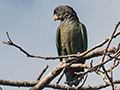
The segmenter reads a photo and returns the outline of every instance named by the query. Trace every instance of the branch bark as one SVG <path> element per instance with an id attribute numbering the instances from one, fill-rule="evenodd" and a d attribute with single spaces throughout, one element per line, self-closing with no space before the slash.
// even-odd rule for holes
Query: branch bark
<path id="1" fill-rule="evenodd" d="M 52 89 L 57 89 L 68 90 L 66 89 L 71 90 L 98 90 L 109 86 L 109 84 L 103 84 L 95 86 L 90 86 L 90 85 L 83 87 L 79 88 L 79 89 L 75 87 L 69 87 L 56 84 L 53 84 L 51 83 L 49 84 L 45 87 L 54 88 Z M 15 86 L 22 87 L 31 87 L 37 84 L 39 82 L 37 81 L 13 81 L 0 79 L 0 84 L 3 85 Z M 120 80 L 115 80 L 114 79 L 113 84 L 119 84 L 120 82 Z"/>

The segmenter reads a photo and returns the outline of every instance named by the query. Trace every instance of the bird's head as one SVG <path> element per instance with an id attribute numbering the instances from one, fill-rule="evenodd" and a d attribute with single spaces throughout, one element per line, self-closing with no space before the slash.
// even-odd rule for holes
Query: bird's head
<path id="1" fill-rule="evenodd" d="M 54 9 L 54 18 L 53 19 L 54 21 L 59 20 L 63 21 L 63 20 L 69 16 L 76 16 L 76 12 L 74 11 L 72 7 L 66 5 L 64 6 L 59 6 Z"/>

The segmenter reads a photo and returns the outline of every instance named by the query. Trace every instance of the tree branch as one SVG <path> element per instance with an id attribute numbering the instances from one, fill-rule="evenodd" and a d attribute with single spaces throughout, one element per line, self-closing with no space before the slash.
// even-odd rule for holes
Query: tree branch
<path id="1" fill-rule="evenodd" d="M 109 86 L 109 84 L 105 84 L 94 86 L 88 86 L 82 87 L 78 89 L 75 87 L 69 87 L 56 84 L 51 84 L 51 83 L 46 86 L 47 87 L 57 89 L 68 90 L 66 89 L 73 90 L 98 90 Z M 0 79 L 0 84 L 3 85 L 15 86 L 22 87 L 31 87 L 37 84 L 39 82 L 37 81 L 16 81 L 4 80 Z M 120 82 L 120 80 L 115 80 L 114 79 L 113 84 L 119 84 Z"/>
<path id="2" fill-rule="evenodd" d="M 21 50 L 19 51 L 21 51 L 29 57 L 39 58 L 46 59 L 56 59 L 60 58 L 58 59 L 62 58 L 75 57 L 79 57 L 83 56 L 97 48 L 102 46 L 103 45 L 107 42 L 108 42 L 109 38 L 106 39 L 106 40 L 99 44 L 90 49 L 83 53 L 79 55 L 74 54 L 76 55 L 66 55 L 54 57 L 47 57 L 43 56 L 33 55 L 30 54 L 19 46 L 12 42 L 12 41 L 9 36 L 8 32 L 6 32 L 7 36 L 9 40 L 8 42 L 4 42 L 3 40 L 3 43 L 9 45 L 14 46 L 19 49 Z M 116 33 L 113 37 L 114 38 L 116 38 L 120 33 L 120 31 Z M 100 52 L 97 56 L 101 55 Z M 112 51 L 114 51 L 113 49 Z M 94 53 L 93 51 L 92 53 Z M 103 54 L 103 51 L 102 52 Z M 90 56 L 90 58 L 91 58 L 91 57 Z M 87 58 L 86 57 L 86 59 L 87 59 Z"/>
<path id="3" fill-rule="evenodd" d="M 68 55 L 53 57 L 47 57 L 35 55 L 32 55 L 30 54 L 22 48 L 13 42 L 10 38 L 8 32 L 6 32 L 8 40 L 10 41 L 2 43 L 13 46 L 17 48 L 29 57 L 36 58 L 48 59 L 52 59 L 65 58 L 65 62 L 64 60 L 57 65 L 54 69 L 41 80 L 40 79 L 41 77 L 44 73 L 48 67 L 48 64 L 46 67 L 41 73 L 35 81 L 28 82 L 26 81 L 20 81 L 22 82 L 14 81 L 4 80 L 0 79 L 0 84 L 3 85 L 18 86 L 18 87 L 22 86 L 27 87 L 33 87 L 28 90 L 40 90 L 44 88 L 45 87 L 50 87 L 55 89 L 70 90 L 98 90 L 102 88 L 104 88 L 108 86 L 112 86 L 112 89 L 115 90 L 113 89 L 119 90 L 119 88 L 114 84 L 120 84 L 120 80 L 113 80 L 113 74 L 112 70 L 119 65 L 119 61 L 117 60 L 120 60 L 119 55 L 120 57 L 120 42 L 119 45 L 117 47 L 109 48 L 111 41 L 112 43 L 113 38 L 116 38 L 119 34 L 120 36 L 120 31 L 119 31 L 116 33 L 115 33 L 117 29 L 120 24 L 120 20 L 116 25 L 113 32 L 110 37 L 105 40 L 99 44 L 90 49 L 83 53 L 79 54 Z M 63 86 L 58 84 L 64 74 L 64 70 L 69 67 L 76 68 L 80 67 L 85 68 L 87 68 L 88 69 L 84 72 L 78 72 L 74 74 L 82 74 L 81 77 L 77 78 L 79 79 L 74 81 L 68 82 L 65 83 L 72 83 L 78 81 L 80 81 L 86 74 L 86 77 L 81 85 L 77 87 L 71 87 Z M 89 73 L 90 72 L 95 72 L 102 77 L 105 82 L 106 83 L 101 85 L 95 86 L 90 86 L 83 87 L 84 84 L 87 78 L 87 76 Z M 98 65 L 93 65 L 91 60 L 91 62 L 90 65 L 80 64 L 76 64 L 74 63 L 82 59 L 85 60 L 95 57 L 99 57 L 97 56 L 102 56 L 101 63 L 97 64 Z M 55 77 L 59 75 L 62 71 L 63 71 L 63 72 L 60 77 L 57 83 L 57 84 L 52 84 L 50 83 Z M 105 64 L 113 60 L 114 60 L 113 64 L 108 70 L 105 66 Z M 107 44 L 107 45 L 105 49 L 94 50 L 104 45 L 106 42 Z M 107 60 L 105 60 L 105 56 L 108 56 Z M 102 66 L 103 70 L 100 69 Z M 110 74 L 108 73 L 109 71 L 110 73 Z"/>

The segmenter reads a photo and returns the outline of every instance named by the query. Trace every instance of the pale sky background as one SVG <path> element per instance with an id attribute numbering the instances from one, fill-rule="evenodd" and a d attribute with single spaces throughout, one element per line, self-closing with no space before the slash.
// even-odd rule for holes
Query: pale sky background
<path id="1" fill-rule="evenodd" d="M 8 40 L 6 36 L 5 32 L 9 32 L 10 36 L 13 41 L 14 42 L 19 45 L 30 53 L 35 55 L 48 56 L 57 56 L 57 52 L 55 42 L 55 36 L 57 28 L 60 23 L 59 21 L 55 22 L 53 20 L 53 12 L 54 8 L 60 5 L 69 5 L 73 7 L 77 13 L 80 20 L 80 21 L 84 23 L 87 28 L 88 36 L 88 47 L 89 49 L 96 45 L 100 43 L 108 37 L 110 36 L 114 28 L 115 24 L 119 21 L 120 17 L 120 0 L 0 0 L 0 54 L 0 79 L 10 80 L 21 81 L 32 81 L 36 79 L 41 72 L 46 66 L 47 63 L 49 66 L 49 68 L 42 78 L 44 78 L 55 66 L 59 64 L 59 60 L 58 59 L 54 60 L 49 60 L 47 61 L 43 59 L 39 59 L 26 57 L 22 52 L 15 48 L 7 45 L 3 45 L 2 41 L 6 41 Z M 87 81 L 84 86 L 91 85 L 96 85 L 103 84 L 104 82 L 101 77 L 97 75 L 94 73 L 89 73 L 89 75 Z M 26 90 L 29 88 L 23 87 L 16 87 L 4 86 L 0 85 L 3 89 L 4 90 Z M 120 67 L 114 69 L 114 80 L 119 79 L 120 81 Z M 114 47 L 117 46 L 120 41 L 120 36 L 115 39 L 110 47 Z M 100 62 L 101 58 L 98 58 L 94 59 L 93 57 L 94 62 L 94 66 Z M 65 76 L 61 81 L 59 84 L 64 85 L 65 80 Z M 51 83 L 55 83 L 58 79 L 58 76 L 53 82 Z M 109 88 L 103 89 L 101 90 L 107 90 L 112 88 L 110 86 Z M 106 67 L 110 67 L 111 63 L 109 63 Z M 47 88 L 46 88 L 43 90 L 52 90 Z M 89 64 L 90 60 L 85 63 Z M 103 49 L 106 45 L 104 45 Z"/>

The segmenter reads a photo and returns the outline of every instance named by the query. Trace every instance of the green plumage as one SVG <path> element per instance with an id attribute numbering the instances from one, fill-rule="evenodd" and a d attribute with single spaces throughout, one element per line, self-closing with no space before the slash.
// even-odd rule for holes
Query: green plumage
<path id="1" fill-rule="evenodd" d="M 85 26 L 80 22 L 79 21 L 79 20 L 75 11 L 69 6 L 61 6 L 57 7 L 54 11 L 54 15 L 57 15 L 57 20 L 61 20 L 61 22 L 57 30 L 56 37 L 56 44 L 58 52 L 59 57 L 61 55 L 77 54 L 79 52 L 81 53 L 87 50 L 87 34 Z M 68 68 L 65 73 L 66 77 L 66 81 L 69 81 L 67 82 L 73 81 L 79 78 L 81 76 L 79 75 L 75 75 L 74 72 L 83 72 L 84 70 L 84 68 L 78 68 L 72 69 L 74 68 Z M 78 60 L 80 61 L 76 63 L 83 63 L 84 65 L 85 61 L 85 60 Z M 79 80 L 78 82 L 75 82 L 74 84 L 76 87 L 79 83 Z M 71 86 L 73 85 L 68 83 L 69 86 Z M 61 62 L 64 59 L 60 59 Z"/>

